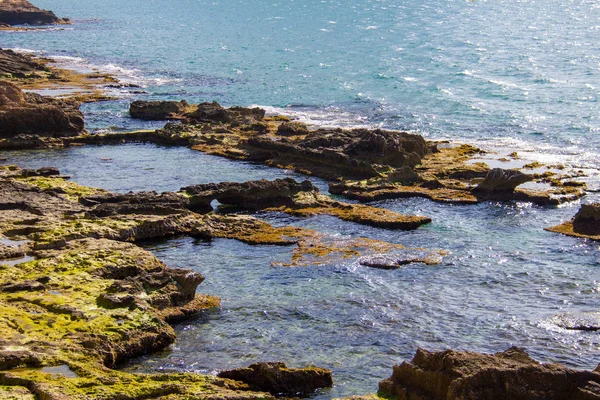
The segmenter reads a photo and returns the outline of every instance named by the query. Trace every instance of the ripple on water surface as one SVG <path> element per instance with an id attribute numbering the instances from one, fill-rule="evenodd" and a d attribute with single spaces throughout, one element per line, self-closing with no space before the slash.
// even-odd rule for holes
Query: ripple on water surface
<path id="1" fill-rule="evenodd" d="M 176 191 L 185 186 L 206 183 L 229 182 L 241 182 L 260 179 L 293 178 L 300 182 L 308 177 L 290 171 L 271 168 L 258 164 L 230 160 L 205 154 L 183 147 L 173 147 L 150 144 L 123 144 L 121 145 L 88 145 L 80 147 L 72 147 L 59 150 L 34 150 L 9 152 L 5 153 L 6 163 L 13 163 L 22 168 L 37 168 L 49 166 L 57 167 L 62 174 L 70 176 L 74 182 L 85 185 L 117 192 L 140 191 Z M 327 183 L 319 179 L 311 178 L 312 182 L 322 191 L 328 191 Z"/>

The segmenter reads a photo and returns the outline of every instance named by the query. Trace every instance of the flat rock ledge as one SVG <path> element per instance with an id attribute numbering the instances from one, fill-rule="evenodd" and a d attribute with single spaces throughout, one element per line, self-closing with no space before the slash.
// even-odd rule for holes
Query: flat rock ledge
<path id="1" fill-rule="evenodd" d="M 584 204 L 572 219 L 554 227 L 546 228 L 546 230 L 574 237 L 600 241 L 600 203 L 595 203 L 593 204 Z"/>
<path id="2" fill-rule="evenodd" d="M 35 6 L 26 0 L 4 0 L 0 2 L 0 25 L 3 24 L 11 26 L 14 25 L 37 25 L 60 24 L 67 24 L 71 22 L 66 18 L 59 18 L 51 11 L 41 9 Z"/>
<path id="3" fill-rule="evenodd" d="M 557 364 L 541 364 L 532 359 L 524 350 L 513 347 L 506 351 L 492 355 L 469 352 L 461 352 L 450 350 L 438 352 L 430 352 L 419 349 L 411 362 L 405 362 L 395 367 L 391 377 L 381 382 L 379 386 L 379 396 L 403 400 L 427 399 L 432 400 L 591 400 L 600 399 L 600 374 L 596 372 L 573 370 Z"/>
<path id="4" fill-rule="evenodd" d="M 218 376 L 222 378 L 226 378 L 247 383 L 252 388 L 256 390 L 265 391 L 277 396 L 286 396 L 293 397 L 310 395 L 319 389 L 333 386 L 333 379 L 331 371 L 327 369 L 313 367 L 309 367 L 300 369 L 292 368 L 288 368 L 284 363 L 276 362 L 263 362 L 253 364 L 248 367 L 219 372 Z"/>

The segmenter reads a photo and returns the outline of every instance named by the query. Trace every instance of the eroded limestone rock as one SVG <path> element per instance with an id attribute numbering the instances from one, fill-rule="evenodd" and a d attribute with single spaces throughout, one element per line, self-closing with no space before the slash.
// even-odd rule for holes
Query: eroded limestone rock
<path id="1" fill-rule="evenodd" d="M 395 367 L 391 377 L 381 382 L 379 388 L 380 395 L 397 399 L 462 400 L 531 400 L 600 399 L 600 374 L 588 371 L 576 371 L 557 364 L 541 364 L 530 358 L 524 350 L 513 347 L 504 352 L 492 355 L 468 352 L 459 352 L 451 350 L 436 352 L 430 352 L 419 349 L 411 362 L 405 362 Z"/>
<path id="2" fill-rule="evenodd" d="M 570 236 L 595 240 L 600 241 L 600 203 L 595 203 L 593 204 L 583 204 L 572 220 L 568 221 L 556 226 L 548 228 L 546 230 Z"/>
<path id="3" fill-rule="evenodd" d="M 0 81 L 0 138 L 11 138 L 21 134 L 34 134 L 42 136 L 74 136 L 80 134 L 84 131 L 84 123 L 83 114 L 78 110 L 79 104 L 75 102 L 48 98 L 32 93 L 24 93 L 15 85 L 6 81 Z"/>
<path id="4" fill-rule="evenodd" d="M 331 371 L 326 369 L 313 367 L 296 369 L 297 368 L 288 368 L 284 363 L 278 362 L 262 362 L 250 365 L 249 367 L 219 372 L 219 377 L 241 381 L 246 383 L 257 390 L 266 391 L 279 396 L 304 396 L 312 394 L 318 389 L 334 386 Z"/>

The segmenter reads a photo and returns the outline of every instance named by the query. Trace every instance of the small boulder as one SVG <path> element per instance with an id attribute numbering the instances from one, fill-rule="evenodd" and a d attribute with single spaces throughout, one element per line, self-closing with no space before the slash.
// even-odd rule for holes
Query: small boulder
<path id="1" fill-rule="evenodd" d="M 532 359 L 524 350 L 514 347 L 495 355 L 448 350 L 437 352 L 430 352 L 419 349 L 411 362 L 405 362 L 395 367 L 390 378 L 380 382 L 379 389 L 380 397 L 405 399 L 453 400 L 466 399 L 489 400 L 533 400 L 600 399 L 600 374 L 589 371 L 579 371 L 570 369 L 558 364 L 541 364 Z"/>
<path id="2" fill-rule="evenodd" d="M 600 203 L 596 203 L 594 204 L 586 204 L 582 205 L 580 209 L 575 216 L 573 220 L 573 230 L 578 233 L 589 235 L 600 235 Z"/>
<path id="3" fill-rule="evenodd" d="M 478 192 L 514 192 L 516 187 L 522 184 L 534 180 L 533 176 L 521 172 L 517 170 L 506 170 L 499 168 L 495 168 L 488 172 L 483 182 L 480 183 L 474 190 Z"/>
<path id="4" fill-rule="evenodd" d="M 256 390 L 265 391 L 275 395 L 288 396 L 305 396 L 310 395 L 318 389 L 333 386 L 333 380 L 331 371 L 327 369 L 312 367 L 299 369 L 291 368 L 287 368 L 285 364 L 280 362 L 262 362 L 253 364 L 246 368 L 241 368 L 222 372 L 217 375 L 220 377 L 245 382 Z"/>
<path id="5" fill-rule="evenodd" d="M 164 120 L 181 118 L 181 114 L 184 113 L 189 104 L 184 100 L 178 102 L 176 101 L 146 101 L 138 100 L 131 103 L 129 111 L 132 118 L 147 120 Z"/>

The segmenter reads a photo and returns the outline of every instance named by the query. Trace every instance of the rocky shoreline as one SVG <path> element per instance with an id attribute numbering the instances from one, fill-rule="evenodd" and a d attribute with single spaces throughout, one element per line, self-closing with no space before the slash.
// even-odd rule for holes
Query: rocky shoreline
<path id="1" fill-rule="evenodd" d="M 321 264 L 340 258 L 358 258 L 362 265 L 390 270 L 412 262 L 438 264 L 445 251 L 404 248 L 400 245 L 364 238 L 341 241 L 315 231 L 287 226 L 277 228 L 247 213 L 273 211 L 303 216 L 325 214 L 356 223 L 388 229 L 412 230 L 431 221 L 430 217 L 405 215 L 363 204 L 346 203 L 321 194 L 309 181 L 282 180 L 192 185 L 170 193 L 149 192 L 118 194 L 74 184 L 54 169 L 23 170 L 15 166 L 1 166 L 0 171 L 0 258 L 0 333 L 0 398 L 90 399 L 203 398 L 235 399 L 306 395 L 333 384 L 331 372 L 320 368 L 291 369 L 281 363 L 257 364 L 216 377 L 197 374 L 128 374 L 113 368 L 135 356 L 165 348 L 176 339 L 171 324 L 192 317 L 219 304 L 219 299 L 195 292 L 204 277 L 188 270 L 172 269 L 134 244 L 139 240 L 185 234 L 204 240 L 227 238 L 254 244 L 290 245 L 290 266 Z M 447 203 L 472 204 L 484 201 L 528 201 L 542 205 L 555 205 L 584 197 L 586 186 L 574 176 L 549 170 L 530 174 L 521 171 L 494 169 L 471 161 L 483 151 L 472 146 L 430 142 L 416 134 L 379 130 L 314 129 L 282 116 L 266 116 L 264 110 L 239 107 L 225 108 L 216 103 L 190 104 L 186 102 L 138 102 L 131 104 L 131 115 L 138 118 L 177 121 L 155 131 L 92 135 L 86 132 L 79 102 L 102 99 L 96 89 L 112 79 L 98 74 L 83 77 L 58 71 L 28 57 L 1 50 L 0 71 L 7 80 L 0 82 L 0 149 L 47 148 L 103 143 L 146 142 L 182 146 L 231 159 L 258 162 L 328 179 L 331 193 L 362 202 L 416 196 Z M 405 399 L 600 398 L 600 373 L 575 371 L 556 365 L 540 365 L 516 348 L 491 356 L 472 353 L 418 351 L 412 362 L 395 367 L 391 378 L 380 383 L 379 397 Z M 598 240 L 597 206 L 584 207 L 573 220 L 550 230 Z M 75 84 L 89 92 L 57 100 L 21 91 L 25 88 Z M 547 186 L 542 190 L 517 188 L 528 181 Z M 216 210 L 210 205 L 214 199 L 227 206 Z"/>
<path id="2" fill-rule="evenodd" d="M 69 19 L 57 17 L 52 11 L 39 9 L 26 0 L 3 0 L 0 4 L 0 27 L 10 27 L 14 25 L 37 25 L 60 24 L 66 24 L 70 23 Z"/>

